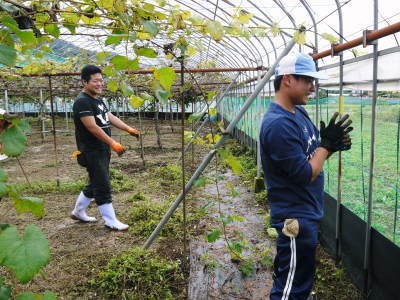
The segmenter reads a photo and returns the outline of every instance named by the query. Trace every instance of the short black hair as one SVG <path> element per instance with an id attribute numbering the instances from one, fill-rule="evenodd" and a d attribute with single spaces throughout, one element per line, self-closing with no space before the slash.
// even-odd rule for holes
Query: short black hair
<path id="1" fill-rule="evenodd" d="M 274 80 L 274 86 L 275 92 L 278 92 L 280 88 L 281 83 L 283 76 L 284 75 L 278 75 L 280 76 L 276 76 Z"/>
<path id="2" fill-rule="evenodd" d="M 92 65 L 86 65 L 86 66 L 82 68 L 81 73 L 81 80 L 85 81 L 89 81 L 91 77 L 91 75 L 99 73 L 103 74 L 100 68 L 96 66 Z"/>

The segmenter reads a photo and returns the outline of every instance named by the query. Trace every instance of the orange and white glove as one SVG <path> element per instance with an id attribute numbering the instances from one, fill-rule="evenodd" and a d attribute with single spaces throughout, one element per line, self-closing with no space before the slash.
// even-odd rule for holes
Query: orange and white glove
<path id="1" fill-rule="evenodd" d="M 124 147 L 119 143 L 115 142 L 114 141 L 111 145 L 111 148 L 119 155 L 117 156 L 121 156 L 125 151 Z"/>
<path id="2" fill-rule="evenodd" d="M 131 135 L 137 137 L 138 139 L 140 135 L 140 131 L 133 128 L 129 127 L 126 131 Z"/>

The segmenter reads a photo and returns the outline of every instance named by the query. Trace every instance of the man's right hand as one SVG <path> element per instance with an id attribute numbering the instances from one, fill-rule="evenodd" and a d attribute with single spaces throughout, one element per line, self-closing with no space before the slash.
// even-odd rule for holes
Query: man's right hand
<path id="1" fill-rule="evenodd" d="M 326 149 L 330 152 L 334 152 L 343 150 L 337 145 L 343 144 L 344 137 L 347 136 L 346 139 L 347 141 L 348 134 L 353 128 L 348 126 L 353 122 L 349 119 L 348 121 L 349 115 L 347 114 L 342 116 L 336 124 L 336 120 L 339 114 L 335 112 L 327 127 L 323 121 L 320 122 L 320 133 L 321 139 L 320 146 Z M 351 146 L 351 139 L 350 144 Z"/>
<path id="2" fill-rule="evenodd" d="M 119 156 L 121 156 L 125 151 L 124 147 L 120 144 L 120 143 L 114 142 L 110 145 L 111 147 L 118 155 Z"/>

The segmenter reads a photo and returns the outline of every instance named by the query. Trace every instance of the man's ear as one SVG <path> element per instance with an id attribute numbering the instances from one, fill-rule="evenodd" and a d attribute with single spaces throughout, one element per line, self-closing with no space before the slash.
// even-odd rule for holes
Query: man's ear
<path id="1" fill-rule="evenodd" d="M 88 81 L 87 80 L 81 80 L 83 86 L 86 86 L 84 85 L 88 83 Z"/>
<path id="2" fill-rule="evenodd" d="M 284 75 L 283 75 L 281 84 L 287 87 L 289 87 L 292 81 L 293 77 L 291 75 L 287 74 L 286 74 Z"/>

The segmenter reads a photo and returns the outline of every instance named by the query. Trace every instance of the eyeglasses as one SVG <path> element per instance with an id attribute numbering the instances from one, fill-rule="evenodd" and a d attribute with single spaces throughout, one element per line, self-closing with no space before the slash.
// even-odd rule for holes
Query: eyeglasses
<path id="1" fill-rule="evenodd" d="M 296 78 L 298 80 L 302 80 L 309 84 L 313 84 L 314 86 L 315 82 L 315 78 L 307 76 L 301 75 L 297 75 L 293 74 L 294 78 Z"/>

